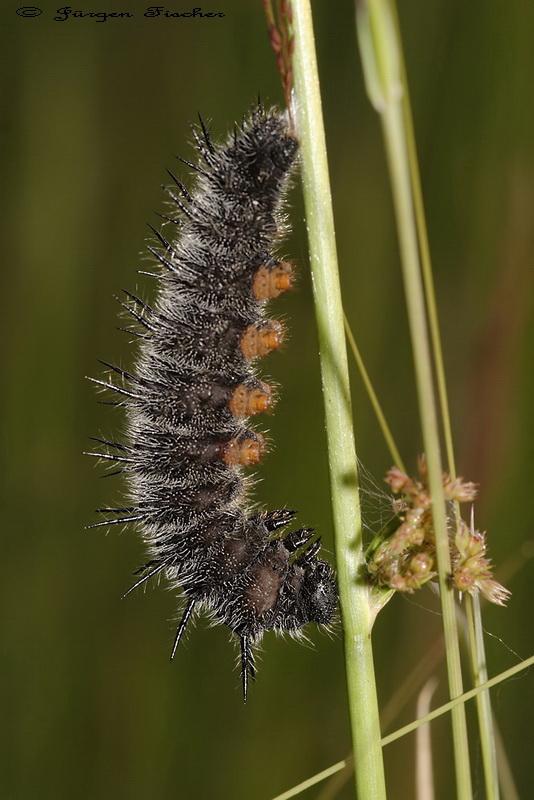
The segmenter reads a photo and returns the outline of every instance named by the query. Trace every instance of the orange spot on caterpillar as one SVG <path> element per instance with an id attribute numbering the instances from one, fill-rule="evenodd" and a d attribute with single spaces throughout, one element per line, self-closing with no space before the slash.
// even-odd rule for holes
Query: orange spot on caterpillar
<path id="1" fill-rule="evenodd" d="M 277 349 L 281 346 L 284 337 L 283 330 L 281 323 L 275 320 L 267 320 L 266 323 L 260 326 L 250 325 L 246 328 L 241 338 L 241 349 L 246 358 L 251 358 L 265 355 L 272 350 Z"/>
<path id="2" fill-rule="evenodd" d="M 250 437 L 237 439 L 235 438 L 228 441 L 223 450 L 222 459 L 227 465 L 234 466 L 240 465 L 247 466 L 259 462 L 264 448 L 264 439 L 259 433 L 254 438 Z"/>
<path id="3" fill-rule="evenodd" d="M 228 404 L 231 411 L 235 416 L 247 416 L 268 411 L 272 406 L 274 401 L 271 388 L 268 384 L 262 383 L 260 387 L 249 388 L 244 384 L 239 384 L 234 390 Z"/>
<path id="4" fill-rule="evenodd" d="M 281 261 L 274 267 L 269 269 L 265 266 L 261 266 L 256 273 L 254 277 L 252 286 L 255 297 L 259 300 L 264 300 L 278 297 L 283 292 L 289 290 L 292 286 L 294 278 L 294 266 L 289 262 L 285 261 Z"/>

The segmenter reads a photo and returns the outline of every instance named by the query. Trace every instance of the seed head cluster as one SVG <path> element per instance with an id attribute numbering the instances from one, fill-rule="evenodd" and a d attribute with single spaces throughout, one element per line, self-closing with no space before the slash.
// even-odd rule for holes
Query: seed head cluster
<path id="1" fill-rule="evenodd" d="M 384 536 L 378 538 L 378 543 L 371 547 L 367 568 L 371 582 L 375 585 L 410 594 L 437 577 L 435 537 L 426 463 L 423 456 L 419 461 L 419 479 L 411 478 L 397 467 L 393 467 L 387 472 L 386 480 L 396 497 L 392 504 L 395 517 Z M 485 534 L 452 515 L 449 522 L 449 543 L 452 573 L 450 577 L 452 583 L 459 591 L 473 593 L 479 590 L 489 601 L 504 606 L 511 593 L 493 578 L 491 561 L 486 557 L 487 547 Z M 443 474 L 443 484 L 445 499 L 449 504 L 473 502 L 478 494 L 475 484 Z"/>

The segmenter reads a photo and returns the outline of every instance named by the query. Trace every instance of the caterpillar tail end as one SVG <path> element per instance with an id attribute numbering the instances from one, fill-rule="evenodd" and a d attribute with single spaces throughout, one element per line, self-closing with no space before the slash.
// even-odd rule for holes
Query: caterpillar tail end
<path id="1" fill-rule="evenodd" d="M 253 682 L 255 679 L 256 672 L 250 637 L 248 636 L 240 636 L 241 656 L 241 673 L 243 693 L 243 701 L 246 705 L 249 681 L 249 677 Z"/>
<path id="2" fill-rule="evenodd" d="M 194 608 L 196 601 L 192 599 L 188 603 L 179 624 L 171 652 L 170 659 L 172 663 L 182 636 L 186 628 Z"/>

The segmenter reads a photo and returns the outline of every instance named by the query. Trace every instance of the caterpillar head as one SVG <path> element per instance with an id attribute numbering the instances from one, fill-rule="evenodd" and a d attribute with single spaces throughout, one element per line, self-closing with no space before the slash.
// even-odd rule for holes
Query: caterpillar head
<path id="1" fill-rule="evenodd" d="M 337 605 L 337 586 L 332 568 L 326 561 L 316 560 L 314 564 L 307 566 L 302 582 L 298 606 L 299 616 L 304 620 L 327 626 L 333 619 Z"/>
<path id="2" fill-rule="evenodd" d="M 337 605 L 337 588 L 334 573 L 329 563 L 316 557 L 321 547 L 320 540 L 316 540 L 295 559 L 289 569 L 284 585 L 281 590 L 277 612 L 273 627 L 284 630 L 296 632 L 310 622 L 327 626 L 333 619 Z M 304 533 L 309 541 L 314 532 L 306 530 L 297 534 Z M 286 539 L 288 548 L 291 549 L 291 539 L 295 534 L 290 534 Z"/>

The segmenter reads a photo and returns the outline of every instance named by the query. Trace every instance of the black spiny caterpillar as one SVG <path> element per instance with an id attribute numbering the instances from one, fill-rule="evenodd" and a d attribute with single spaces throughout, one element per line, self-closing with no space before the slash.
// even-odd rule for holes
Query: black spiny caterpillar
<path id="1" fill-rule="evenodd" d="M 161 572 L 184 599 L 185 606 L 172 651 L 171 659 L 192 614 L 203 610 L 239 637 L 244 698 L 250 678 L 255 674 L 253 647 L 270 628 L 297 635 L 310 620 L 326 626 L 335 612 L 337 593 L 331 565 L 317 557 L 321 542 L 312 540 L 313 529 L 304 529 L 280 535 L 273 533 L 289 523 L 295 512 L 284 509 L 250 514 L 246 508 L 243 468 L 260 460 L 263 436 L 246 425 L 248 416 L 267 410 L 272 402 L 271 387 L 257 378 L 251 363 L 281 344 L 283 333 L 281 324 L 264 316 L 266 302 L 291 286 L 292 266 L 270 253 L 282 227 L 280 212 L 285 186 L 299 146 L 284 114 L 268 113 L 259 105 L 223 148 L 216 148 L 203 122 L 194 135 L 201 158 L 199 166 L 184 162 L 197 171 L 197 186 L 191 195 L 172 174 L 180 196 L 166 190 L 179 211 L 165 220 L 175 225 L 179 235 L 168 240 L 154 230 L 159 246 L 148 248 L 161 264 L 158 293 L 153 307 L 128 292 L 129 303 L 122 304 L 135 319 L 140 345 L 134 373 L 106 364 L 123 382 L 95 381 L 115 391 L 127 410 L 128 434 L 127 443 L 97 439 L 110 450 L 96 455 L 117 463 L 129 482 L 132 506 L 105 510 L 119 516 L 96 525 L 135 522 L 148 548 L 150 559 L 138 572 L 141 576 L 132 589 Z"/>

